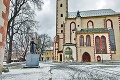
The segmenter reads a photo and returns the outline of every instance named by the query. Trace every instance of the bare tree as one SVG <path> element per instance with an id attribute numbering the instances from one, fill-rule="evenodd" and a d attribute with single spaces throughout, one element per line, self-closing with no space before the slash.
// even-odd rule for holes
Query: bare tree
<path id="1" fill-rule="evenodd" d="M 32 8 L 33 6 L 39 8 L 37 9 L 41 10 L 41 4 L 44 3 L 40 0 L 10 0 L 11 3 L 9 4 L 11 5 L 10 8 L 10 12 L 7 31 L 8 36 L 7 37 L 9 41 L 8 42 L 9 45 L 8 50 L 8 54 L 7 63 L 10 63 L 11 61 L 12 46 L 12 42 L 16 34 L 17 37 L 18 34 L 21 35 L 27 31 L 24 31 L 24 27 L 27 27 L 27 29 L 29 25 L 30 29 L 34 29 L 32 28 L 37 27 L 37 23 L 34 19 L 34 14 L 35 16 L 34 10 Z"/>
<path id="2" fill-rule="evenodd" d="M 41 52 L 42 54 L 44 50 L 45 52 L 46 49 L 50 49 L 51 47 L 53 42 L 52 41 L 51 37 L 47 34 L 42 34 L 38 36 L 38 48 Z"/>

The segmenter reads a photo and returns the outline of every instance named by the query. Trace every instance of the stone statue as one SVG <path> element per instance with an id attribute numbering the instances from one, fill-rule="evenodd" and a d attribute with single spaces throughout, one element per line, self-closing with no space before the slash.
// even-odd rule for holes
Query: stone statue
<path id="1" fill-rule="evenodd" d="M 32 40 L 30 42 L 30 53 L 33 54 L 34 54 L 34 43 L 35 45 L 34 40 L 32 37 Z"/>
<path id="2" fill-rule="evenodd" d="M 77 15 L 77 17 L 80 17 L 80 12 L 78 10 Z"/>

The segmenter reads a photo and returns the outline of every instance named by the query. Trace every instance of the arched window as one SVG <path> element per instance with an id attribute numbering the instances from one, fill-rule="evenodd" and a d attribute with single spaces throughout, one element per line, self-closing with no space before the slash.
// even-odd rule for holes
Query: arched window
<path id="1" fill-rule="evenodd" d="M 61 17 L 63 17 L 63 14 L 61 14 Z"/>
<path id="2" fill-rule="evenodd" d="M 109 19 L 105 22 L 107 23 L 106 26 L 108 29 L 113 29 L 113 25 L 112 20 Z"/>
<path id="3" fill-rule="evenodd" d="M 94 26 L 93 21 L 89 20 L 87 23 L 87 28 L 94 28 Z"/>
<path id="4" fill-rule="evenodd" d="M 106 40 L 105 36 L 102 36 L 101 38 L 101 42 L 102 46 L 100 47 L 102 47 L 101 51 L 103 52 L 101 53 L 107 53 L 106 44 Z"/>
<path id="5" fill-rule="evenodd" d="M 70 25 L 70 44 L 72 40 L 72 35 L 71 37 L 72 33 L 72 30 L 76 28 L 76 23 L 75 22 L 71 22 Z"/>
<path id="6" fill-rule="evenodd" d="M 63 33 L 63 30 L 61 30 L 61 33 Z"/>
<path id="7" fill-rule="evenodd" d="M 89 35 L 87 35 L 86 38 L 86 46 L 91 46 L 91 40 Z"/>
<path id="8" fill-rule="evenodd" d="M 60 6 L 61 7 L 64 5 L 61 3 Z"/>
<path id="9" fill-rule="evenodd" d="M 84 36 L 82 34 L 80 37 L 80 46 L 84 46 Z"/>
<path id="10" fill-rule="evenodd" d="M 73 56 L 72 58 L 72 49 L 68 47 L 65 49 L 65 60 L 72 60 Z"/>
<path id="11" fill-rule="evenodd" d="M 61 27 L 63 27 L 63 24 L 61 24 Z"/>
<path id="12" fill-rule="evenodd" d="M 96 36 L 95 40 L 96 52 L 97 53 L 101 53 L 100 50 L 101 52 L 100 47 L 100 37 L 98 36 Z"/>

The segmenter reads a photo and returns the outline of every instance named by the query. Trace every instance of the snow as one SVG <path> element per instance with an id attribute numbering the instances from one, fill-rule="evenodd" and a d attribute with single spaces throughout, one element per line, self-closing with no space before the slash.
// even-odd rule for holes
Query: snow
<path id="1" fill-rule="evenodd" d="M 52 80 L 119 80 L 120 78 L 120 65 L 114 65 L 98 64 L 92 64 L 90 65 L 86 64 L 82 65 L 84 64 L 78 64 L 60 63 L 44 62 L 40 62 L 40 67 L 38 68 L 24 68 L 20 67 L 13 69 L 15 68 L 10 67 L 10 72 L 6 73 L 4 73 L 0 76 L 0 80 L 49 80 L 52 76 Z M 23 66 L 26 64 L 22 63 L 10 63 L 13 64 L 21 64 Z M 9 65 L 7 64 L 3 63 L 5 64 L 3 65 Z"/>

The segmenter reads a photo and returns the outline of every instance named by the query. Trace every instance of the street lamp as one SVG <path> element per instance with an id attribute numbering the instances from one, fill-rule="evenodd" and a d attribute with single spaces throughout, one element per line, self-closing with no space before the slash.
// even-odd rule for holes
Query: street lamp
<path id="1" fill-rule="evenodd" d="M 103 62 L 103 57 L 102 48 L 101 50 L 102 60 L 102 64 Z"/>

